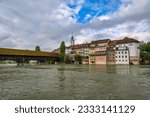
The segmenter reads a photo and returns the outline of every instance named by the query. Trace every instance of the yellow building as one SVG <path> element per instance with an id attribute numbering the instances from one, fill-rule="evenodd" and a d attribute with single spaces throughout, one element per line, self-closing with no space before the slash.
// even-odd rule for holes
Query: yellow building
<path id="1" fill-rule="evenodd" d="M 89 64 L 106 64 L 107 62 L 106 55 L 106 51 L 108 44 L 110 40 L 108 39 L 104 39 L 106 40 L 100 40 L 92 41 L 89 49 Z"/>

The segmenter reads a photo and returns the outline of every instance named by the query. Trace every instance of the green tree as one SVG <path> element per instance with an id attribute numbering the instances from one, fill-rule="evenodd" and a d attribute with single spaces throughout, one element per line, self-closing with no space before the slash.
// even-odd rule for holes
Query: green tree
<path id="1" fill-rule="evenodd" d="M 65 44 L 65 43 L 66 42 L 62 41 L 60 47 L 60 54 L 59 58 L 60 56 L 60 61 L 63 62 L 64 62 L 65 52 L 65 47 L 66 49 Z"/>
<path id="2" fill-rule="evenodd" d="M 69 56 L 67 55 L 65 55 L 64 60 L 65 63 L 70 63 Z"/>
<path id="3" fill-rule="evenodd" d="M 75 55 L 74 59 L 75 57 L 75 61 L 79 62 L 80 65 L 82 62 L 82 56 L 78 55 Z"/>
<path id="4" fill-rule="evenodd" d="M 35 51 L 41 51 L 40 46 L 37 45 L 35 48 Z"/>
<path id="5" fill-rule="evenodd" d="M 140 46 L 140 54 L 141 62 L 140 60 L 141 64 L 150 64 L 150 42 L 147 43 L 144 43 L 144 44 Z"/>

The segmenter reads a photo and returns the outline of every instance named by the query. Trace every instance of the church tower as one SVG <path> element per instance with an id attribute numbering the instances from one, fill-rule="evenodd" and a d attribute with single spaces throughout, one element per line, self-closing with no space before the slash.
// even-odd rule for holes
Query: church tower
<path id="1" fill-rule="evenodd" d="M 71 42 L 71 46 L 73 46 L 75 44 L 73 34 L 71 37 L 71 41 L 69 42 Z"/>

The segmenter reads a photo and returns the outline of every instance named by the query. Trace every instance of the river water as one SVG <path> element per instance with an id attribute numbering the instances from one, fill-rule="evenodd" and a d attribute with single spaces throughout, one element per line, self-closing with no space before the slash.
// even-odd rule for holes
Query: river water
<path id="1" fill-rule="evenodd" d="M 146 66 L 134 65 L 131 66 L 127 65 L 27 65 L 19 67 L 11 65 L 0 65 L 0 99 L 9 99 L 18 100 L 22 99 L 29 100 L 35 99 L 33 100 L 68 99 L 100 99 L 98 100 L 107 99 L 115 99 L 119 100 L 126 99 L 124 100 L 131 99 L 135 99 L 133 100 L 140 99 L 138 100 L 145 99 L 150 99 L 150 66 Z"/>

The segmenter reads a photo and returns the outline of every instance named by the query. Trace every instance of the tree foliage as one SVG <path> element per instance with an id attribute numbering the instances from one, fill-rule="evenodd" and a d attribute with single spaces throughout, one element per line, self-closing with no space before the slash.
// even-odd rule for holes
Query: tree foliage
<path id="1" fill-rule="evenodd" d="M 35 48 L 35 51 L 41 51 L 40 46 L 37 45 Z"/>
<path id="2" fill-rule="evenodd" d="M 75 61 L 76 61 L 80 63 L 82 62 L 82 56 L 79 55 L 75 55 L 74 59 L 75 57 Z"/>
<path id="3" fill-rule="evenodd" d="M 66 64 L 69 63 L 70 63 L 69 57 L 70 56 L 66 55 L 65 54 L 64 61 Z"/>
<path id="4" fill-rule="evenodd" d="M 60 47 L 60 54 L 59 58 L 60 56 L 60 61 L 63 62 L 64 62 L 65 52 L 65 47 L 66 49 L 64 41 L 62 41 Z"/>
<path id="5" fill-rule="evenodd" d="M 150 64 L 150 42 L 146 43 L 143 43 L 145 44 L 141 45 L 140 49 L 140 53 L 141 63 L 144 64 Z"/>

